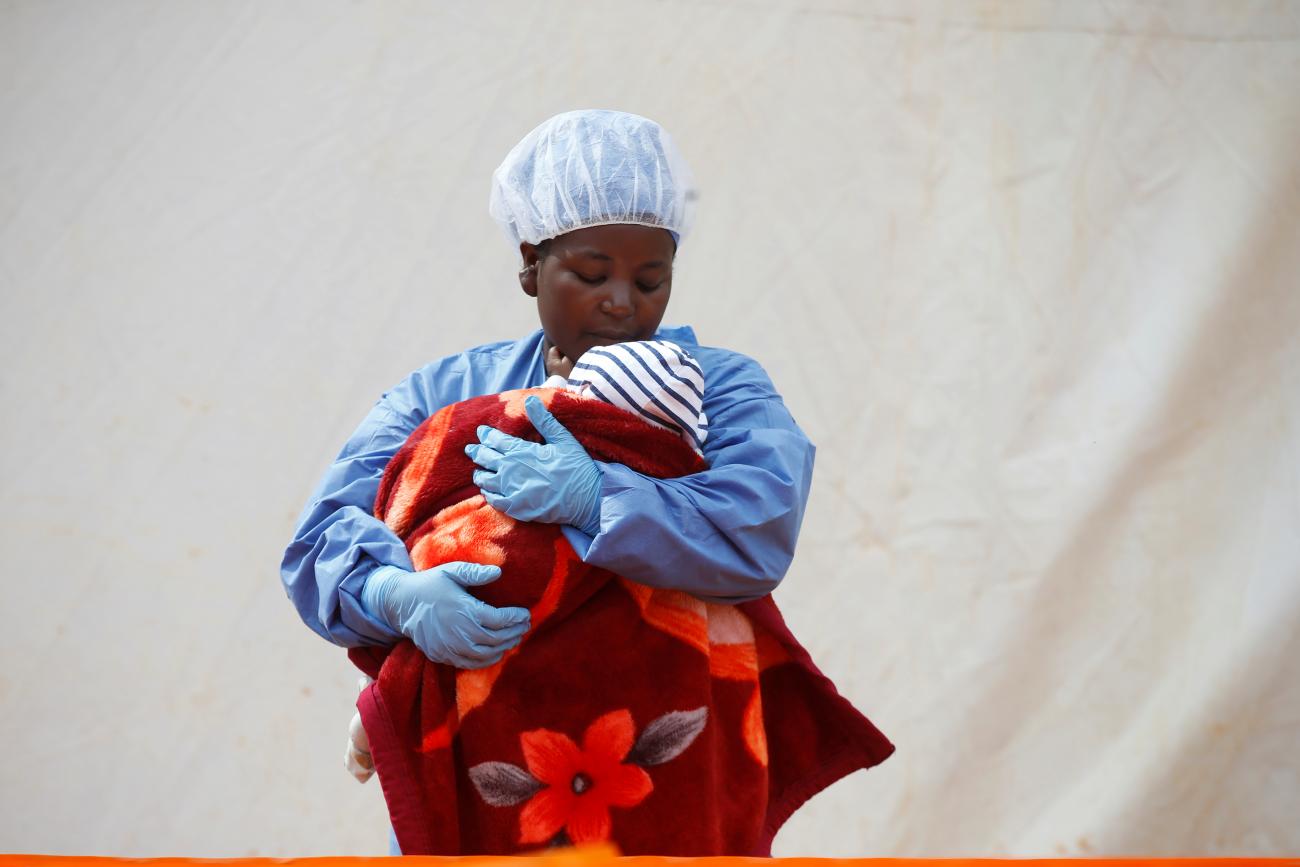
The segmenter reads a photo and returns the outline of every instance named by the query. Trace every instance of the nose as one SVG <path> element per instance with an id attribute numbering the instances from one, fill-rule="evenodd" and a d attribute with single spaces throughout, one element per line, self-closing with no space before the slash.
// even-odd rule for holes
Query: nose
<path id="1" fill-rule="evenodd" d="M 600 310 L 608 315 L 618 318 L 624 318 L 631 315 L 634 311 L 634 305 L 635 293 L 630 282 L 616 279 L 611 279 L 606 282 L 607 294 L 601 301 Z"/>

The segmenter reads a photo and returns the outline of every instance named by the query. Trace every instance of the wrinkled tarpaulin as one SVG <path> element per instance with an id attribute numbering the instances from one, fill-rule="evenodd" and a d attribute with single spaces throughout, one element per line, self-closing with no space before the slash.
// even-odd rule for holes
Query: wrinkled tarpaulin
<path id="1" fill-rule="evenodd" d="M 793 3 L 175 4 L 8 3 L 0 13 L 0 361 L 4 587 L 3 848 L 54 852 L 220 855 L 382 852 L 382 799 L 339 768 L 352 679 L 337 655 L 294 620 L 273 571 L 307 490 L 379 392 L 429 357 L 532 328 L 535 315 L 513 280 L 517 264 L 484 213 L 488 174 L 518 137 L 552 111 L 611 105 L 657 117 L 673 132 L 701 180 L 700 225 L 683 250 L 670 319 L 763 361 L 820 450 L 812 505 L 780 605 L 826 671 L 899 745 L 895 759 L 820 796 L 777 839 L 778 854 L 1276 854 L 1300 852 L 1300 480 L 1300 6 L 1292 2 Z"/>

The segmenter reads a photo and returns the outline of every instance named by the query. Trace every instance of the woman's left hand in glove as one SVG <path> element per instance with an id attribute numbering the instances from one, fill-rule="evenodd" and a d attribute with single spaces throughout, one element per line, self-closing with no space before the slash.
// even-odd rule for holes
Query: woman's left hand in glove
<path id="1" fill-rule="evenodd" d="M 545 442 L 536 443 L 521 439 L 485 425 L 478 428 L 479 443 L 466 446 L 466 453 L 481 468 L 474 472 L 473 479 L 489 505 L 517 520 L 570 525 L 594 537 L 599 531 L 602 472 L 574 436 L 550 413 L 535 395 L 525 399 L 525 412 Z"/>

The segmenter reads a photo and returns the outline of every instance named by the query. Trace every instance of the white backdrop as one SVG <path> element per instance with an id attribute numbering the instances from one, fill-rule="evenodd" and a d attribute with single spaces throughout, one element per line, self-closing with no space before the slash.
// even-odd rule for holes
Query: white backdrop
<path id="1" fill-rule="evenodd" d="M 515 257 L 485 213 L 489 173 L 509 147 L 546 115 L 576 107 L 617 107 L 655 117 L 673 132 L 701 181 L 700 225 L 684 247 L 668 320 L 761 360 L 819 449 L 813 496 L 795 564 L 777 598 L 816 659 L 900 747 L 884 766 L 841 783 L 810 803 L 777 838 L 777 855 L 1300 854 L 1300 11 L 1300 2 L 755 2 L 743 3 L 87 2 L 0 3 L 0 475 L 3 588 L 0 851 L 209 856 L 383 853 L 386 815 L 377 785 L 358 786 L 340 766 L 355 677 L 342 653 L 303 628 L 278 585 L 278 557 L 315 479 L 381 391 L 434 356 L 534 328 L 535 315 L 514 281 Z"/>

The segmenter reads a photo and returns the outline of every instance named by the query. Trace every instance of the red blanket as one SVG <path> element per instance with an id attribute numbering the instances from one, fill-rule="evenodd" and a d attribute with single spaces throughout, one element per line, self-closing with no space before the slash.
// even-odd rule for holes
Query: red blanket
<path id="1" fill-rule="evenodd" d="M 488 604 L 528 606 L 533 626 L 521 644 L 491 668 L 464 671 L 430 662 L 407 640 L 391 648 L 354 648 L 350 658 L 376 680 L 357 700 L 399 844 L 405 854 L 498 854 L 562 844 L 612 840 L 625 854 L 764 855 L 781 823 L 804 801 L 845 774 L 882 762 L 894 748 L 822 675 L 789 631 L 770 596 L 738 607 L 705 603 L 683 592 L 653 589 L 581 562 L 556 525 L 517 522 L 487 506 L 470 479 L 474 466 L 463 451 L 481 423 L 538 442 L 522 408 L 525 396 L 536 393 L 597 460 L 622 463 L 641 473 L 666 478 L 704 470 L 704 461 L 678 438 L 612 406 L 546 388 L 473 398 L 440 410 L 417 429 L 387 467 L 374 512 L 406 541 L 417 570 L 456 560 L 500 565 L 502 577 L 474 592 Z"/>

